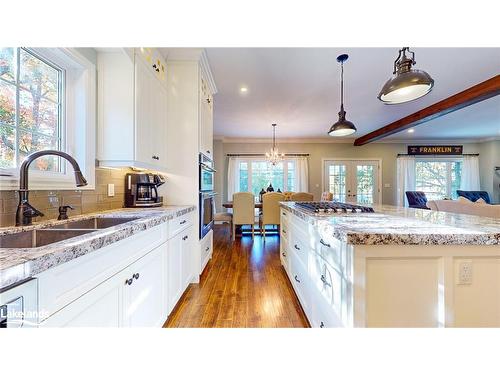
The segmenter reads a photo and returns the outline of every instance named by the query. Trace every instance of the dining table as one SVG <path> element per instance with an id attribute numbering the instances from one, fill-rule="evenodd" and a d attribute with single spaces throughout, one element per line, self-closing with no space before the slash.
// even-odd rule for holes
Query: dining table
<path id="1" fill-rule="evenodd" d="M 221 205 L 225 208 L 229 208 L 232 209 L 233 207 L 233 202 L 231 201 L 229 201 L 224 203 Z M 262 208 L 262 202 L 256 202 L 255 204 L 255 208 L 263 209 Z"/>

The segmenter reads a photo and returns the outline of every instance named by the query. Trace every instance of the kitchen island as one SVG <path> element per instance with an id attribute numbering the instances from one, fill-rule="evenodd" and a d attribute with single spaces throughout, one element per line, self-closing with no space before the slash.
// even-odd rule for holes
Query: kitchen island
<path id="1" fill-rule="evenodd" d="M 373 206 L 375 212 L 351 213 L 315 213 L 304 209 L 291 202 L 282 202 L 281 207 L 281 261 L 311 325 L 319 327 L 500 327 L 500 219 L 380 205 Z"/>

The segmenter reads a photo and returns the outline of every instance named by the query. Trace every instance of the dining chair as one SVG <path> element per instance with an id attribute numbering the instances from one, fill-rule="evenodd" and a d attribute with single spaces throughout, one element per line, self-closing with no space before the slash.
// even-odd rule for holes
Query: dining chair
<path id="1" fill-rule="evenodd" d="M 326 191 L 322 193 L 321 197 L 321 201 L 333 201 L 333 194 L 330 192 Z"/>
<path id="2" fill-rule="evenodd" d="M 232 236 L 233 218 L 233 214 L 229 212 L 216 212 L 214 215 L 214 222 L 228 222 L 230 226 L 230 233 Z"/>
<path id="3" fill-rule="evenodd" d="M 235 237 L 236 225 L 251 225 L 252 233 L 252 239 L 254 236 L 255 212 L 255 199 L 254 194 L 247 192 L 239 192 L 233 194 L 233 209 L 232 232 L 232 238 L 234 241 Z"/>
<path id="4" fill-rule="evenodd" d="M 266 231 L 265 226 L 268 225 L 280 225 L 280 209 L 279 202 L 284 201 L 284 193 L 271 192 L 263 195 L 262 210 L 259 216 L 259 224 L 262 235 L 265 242 L 265 235 Z"/>
<path id="5" fill-rule="evenodd" d="M 314 199 L 314 198 L 313 194 L 305 192 L 299 192 L 293 194 L 290 199 L 292 201 L 313 201 Z"/>

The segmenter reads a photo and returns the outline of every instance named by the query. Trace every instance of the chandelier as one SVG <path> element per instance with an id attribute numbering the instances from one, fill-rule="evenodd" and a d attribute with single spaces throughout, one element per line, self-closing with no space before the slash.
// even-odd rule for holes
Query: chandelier
<path id="1" fill-rule="evenodd" d="M 277 124 L 272 124 L 273 130 L 273 141 L 271 151 L 266 153 L 266 156 L 267 162 L 274 166 L 283 160 L 285 155 L 283 153 L 279 154 L 278 148 L 276 144 L 276 136 L 275 136 Z"/>

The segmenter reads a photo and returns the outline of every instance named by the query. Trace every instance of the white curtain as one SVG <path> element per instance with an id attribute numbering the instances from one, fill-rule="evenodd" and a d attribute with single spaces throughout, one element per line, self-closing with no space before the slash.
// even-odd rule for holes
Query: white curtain
<path id="1" fill-rule="evenodd" d="M 463 158 L 461 178 L 460 185 L 460 190 L 470 190 L 475 191 L 480 190 L 480 184 L 479 161 L 479 157 L 474 155 L 464 155 Z"/>
<path id="2" fill-rule="evenodd" d="M 408 204 L 405 193 L 407 191 L 415 191 L 415 157 L 411 156 L 399 156 L 397 159 L 397 206 L 408 206 Z"/>
<path id="3" fill-rule="evenodd" d="M 239 191 L 239 182 L 240 178 L 239 173 L 239 165 L 240 159 L 237 157 L 229 157 L 228 163 L 227 188 L 227 200 L 231 201 L 234 193 Z"/>
<path id="4" fill-rule="evenodd" d="M 296 188 L 297 192 L 309 192 L 309 184 L 308 161 L 308 157 L 299 157 L 295 159 L 296 173 Z"/>

